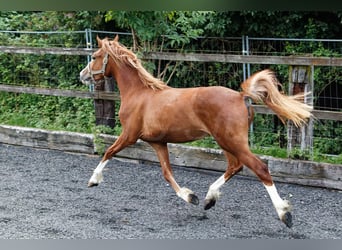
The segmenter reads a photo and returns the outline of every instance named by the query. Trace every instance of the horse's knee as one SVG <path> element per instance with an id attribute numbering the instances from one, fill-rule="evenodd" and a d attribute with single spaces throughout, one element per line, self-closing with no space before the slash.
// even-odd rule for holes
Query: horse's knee
<path id="1" fill-rule="evenodd" d="M 262 164 L 258 164 L 258 166 L 255 170 L 256 173 L 260 180 L 266 185 L 272 185 L 273 183 L 272 177 L 271 177 L 268 166 L 264 163 L 262 161 Z"/>
<path id="2" fill-rule="evenodd" d="M 250 153 L 251 154 L 248 154 L 240 155 L 241 162 L 253 171 L 262 182 L 266 185 L 272 185 L 273 183 L 272 178 L 270 174 L 268 166 L 256 156 Z"/>

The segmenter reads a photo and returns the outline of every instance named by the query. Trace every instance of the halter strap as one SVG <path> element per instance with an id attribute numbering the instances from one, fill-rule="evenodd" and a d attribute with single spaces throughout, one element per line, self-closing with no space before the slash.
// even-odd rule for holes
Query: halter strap
<path id="1" fill-rule="evenodd" d="M 90 63 L 88 63 L 88 70 L 90 73 L 92 79 L 95 83 L 94 75 L 100 74 L 104 74 L 105 72 L 106 67 L 108 62 L 108 53 L 106 53 L 103 59 L 103 64 L 101 69 L 99 70 L 97 70 L 93 71 L 90 66 Z"/>

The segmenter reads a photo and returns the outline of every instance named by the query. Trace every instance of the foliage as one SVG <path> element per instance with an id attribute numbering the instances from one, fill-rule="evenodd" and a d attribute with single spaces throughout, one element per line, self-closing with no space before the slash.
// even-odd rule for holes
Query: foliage
<path id="1" fill-rule="evenodd" d="M 4 93 L 0 92 L 0 116 L 1 123 L 12 125 L 24 126 L 38 128 L 42 128 L 54 130 L 65 130 L 69 131 L 91 133 L 90 129 L 93 125 L 95 121 L 94 112 L 92 101 L 78 98 L 56 97 L 45 97 L 36 95 L 22 94 Z"/>
<path id="2" fill-rule="evenodd" d="M 136 45 L 141 49 L 150 51 L 155 49 L 159 45 L 158 40 L 160 37 L 164 37 L 168 38 L 168 44 L 163 44 L 163 46 L 174 48 L 182 47 L 190 42 L 191 39 L 194 39 L 203 34 L 204 31 L 201 25 L 206 22 L 207 18 L 211 12 L 199 11 L 108 11 L 105 16 L 105 20 L 108 21 L 114 20 L 117 26 L 131 32 L 135 39 Z"/>
<path id="3" fill-rule="evenodd" d="M 157 51 L 174 50 L 181 51 L 195 39 L 204 34 L 204 30 L 203 25 L 206 23 L 213 12 L 201 11 L 108 11 L 105 16 L 105 20 L 108 22 L 113 20 L 118 27 L 132 33 L 133 39 L 133 49 L 138 55 L 146 51 Z M 159 66 L 156 65 L 155 62 L 145 62 L 145 67 L 154 73 L 163 80 L 170 82 L 166 79 L 172 78 L 165 75 L 174 76 L 175 69 L 178 72 L 183 71 L 180 68 L 178 63 L 164 64 L 164 69 L 159 69 L 162 62 L 158 62 Z M 179 81 L 184 82 L 185 78 Z M 177 82 L 179 78 L 173 81 Z M 185 67 L 186 71 L 189 68 Z"/>
<path id="4" fill-rule="evenodd" d="M 341 154 L 342 150 L 342 127 L 341 122 L 326 120 L 318 122 L 315 123 L 314 131 L 314 134 L 318 134 L 321 136 L 319 137 L 315 137 L 314 140 L 314 148 L 319 152 L 325 154 L 332 154 L 336 155 Z"/>
<path id="5" fill-rule="evenodd" d="M 66 31 L 83 30 L 87 28 L 95 28 L 99 26 L 103 20 L 103 13 L 95 11 L 69 11 L 65 12 L 57 11 L 37 11 L 33 12 L 17 11 L 10 11 L 8 12 L 0 12 L 1 17 L 0 20 L 0 30 L 7 30 L 30 31 L 58 31 L 56 30 Z M 47 36 L 44 41 L 48 41 L 49 39 Z"/>

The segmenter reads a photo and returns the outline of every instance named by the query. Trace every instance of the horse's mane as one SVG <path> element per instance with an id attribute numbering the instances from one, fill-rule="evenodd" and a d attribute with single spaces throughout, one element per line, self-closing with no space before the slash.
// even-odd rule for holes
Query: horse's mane
<path id="1" fill-rule="evenodd" d="M 139 77 L 142 82 L 145 86 L 150 88 L 154 90 L 160 90 L 168 87 L 164 82 L 157 78 L 153 76 L 142 66 L 141 62 L 133 52 L 122 45 L 115 41 L 109 41 L 106 37 L 102 42 L 102 47 L 112 58 L 117 64 L 124 64 L 136 69 Z"/>

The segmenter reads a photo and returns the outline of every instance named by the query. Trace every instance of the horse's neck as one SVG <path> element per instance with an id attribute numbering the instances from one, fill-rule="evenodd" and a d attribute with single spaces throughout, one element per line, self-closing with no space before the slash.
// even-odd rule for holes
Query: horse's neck
<path id="1" fill-rule="evenodd" d="M 139 78 L 138 73 L 136 70 L 129 68 L 123 67 L 114 72 L 114 76 L 116 80 L 118 87 L 120 91 L 121 98 L 123 98 L 128 95 L 128 96 L 132 96 L 136 93 L 140 93 L 145 90 L 146 90 L 146 88 Z"/>

